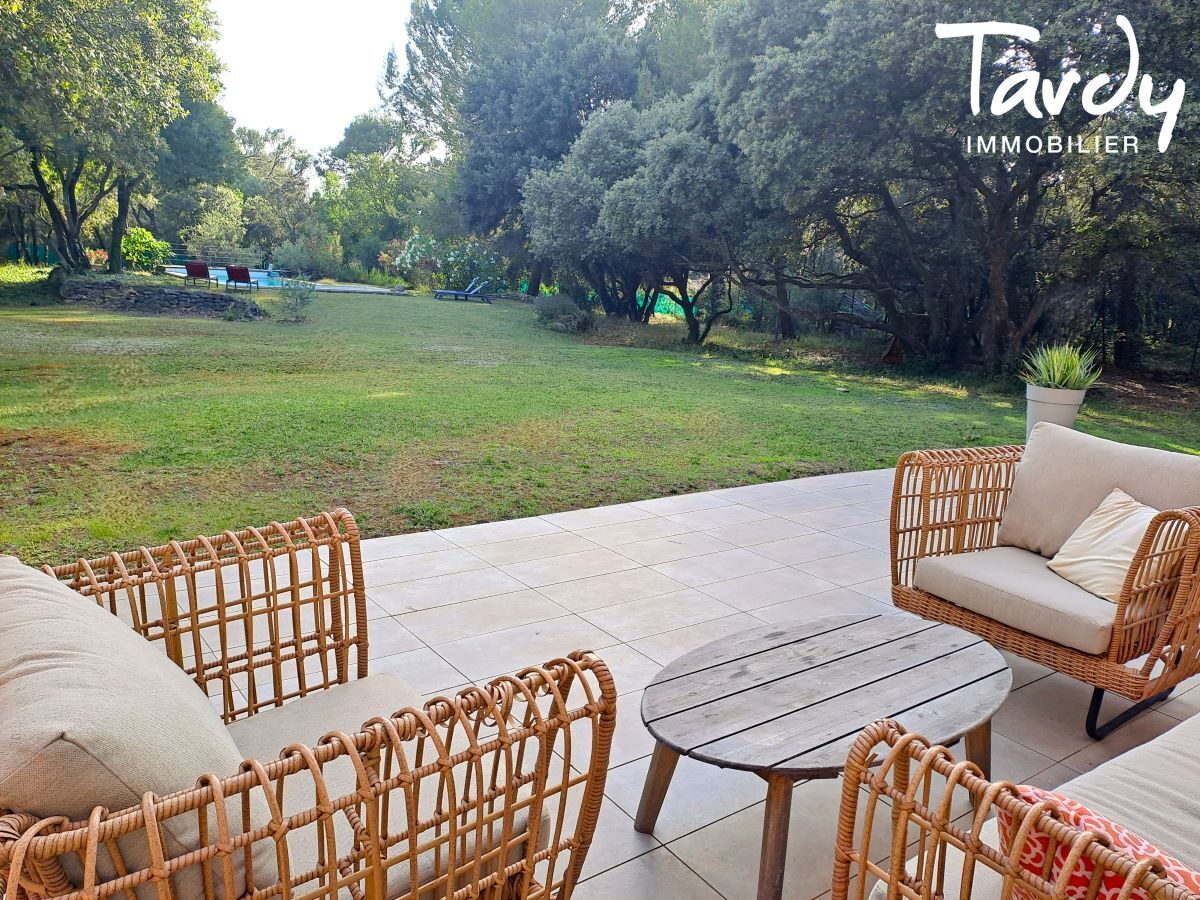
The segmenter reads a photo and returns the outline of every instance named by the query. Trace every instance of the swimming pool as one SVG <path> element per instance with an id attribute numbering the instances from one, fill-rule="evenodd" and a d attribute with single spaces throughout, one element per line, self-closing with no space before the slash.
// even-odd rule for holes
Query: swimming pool
<path id="1" fill-rule="evenodd" d="M 257 269 L 250 269 L 250 278 L 257 281 L 260 287 L 270 288 L 282 286 L 284 279 L 280 272 Z M 224 267 L 210 266 L 209 273 L 216 279 L 219 284 L 223 285 L 226 281 L 226 272 Z M 185 270 L 183 266 L 166 266 L 165 270 L 168 274 L 181 277 L 185 275 Z"/>

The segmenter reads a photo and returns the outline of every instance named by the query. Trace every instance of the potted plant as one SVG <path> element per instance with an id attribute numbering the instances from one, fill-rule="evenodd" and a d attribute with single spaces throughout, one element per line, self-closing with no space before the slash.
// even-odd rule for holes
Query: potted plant
<path id="1" fill-rule="evenodd" d="M 1045 421 L 1072 428 L 1087 391 L 1100 378 L 1101 370 L 1097 363 L 1096 353 L 1068 343 L 1040 347 L 1027 354 L 1019 376 L 1026 385 L 1027 411 L 1026 437 L 1038 422 Z"/>

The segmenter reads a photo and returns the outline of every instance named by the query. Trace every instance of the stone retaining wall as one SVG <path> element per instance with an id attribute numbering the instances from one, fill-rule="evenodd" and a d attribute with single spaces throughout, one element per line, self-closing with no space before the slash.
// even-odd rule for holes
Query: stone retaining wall
<path id="1" fill-rule="evenodd" d="M 133 285 L 123 282 L 92 278 L 74 278 L 66 280 L 59 291 L 67 303 L 77 303 L 107 309 L 134 312 L 148 315 L 185 316 L 223 318 L 231 306 L 238 319 L 257 319 L 264 316 L 261 307 L 251 299 L 218 289 L 208 291 L 187 289 L 156 285 Z"/>

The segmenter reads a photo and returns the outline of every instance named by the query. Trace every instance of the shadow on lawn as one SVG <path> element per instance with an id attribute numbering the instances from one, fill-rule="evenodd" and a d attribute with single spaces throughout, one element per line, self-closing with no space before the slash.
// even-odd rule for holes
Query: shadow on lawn
<path id="1" fill-rule="evenodd" d="M 48 279 L 51 269 L 47 267 L 18 265 L 0 265 L 0 305 L 9 306 L 43 306 L 62 303 Z"/>

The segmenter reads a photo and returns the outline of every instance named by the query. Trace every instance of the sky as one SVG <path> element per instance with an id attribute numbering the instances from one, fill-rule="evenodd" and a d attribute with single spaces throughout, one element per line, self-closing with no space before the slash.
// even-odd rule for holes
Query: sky
<path id="1" fill-rule="evenodd" d="M 378 105 L 376 86 L 389 48 L 403 49 L 410 0 L 209 0 L 219 22 L 218 54 L 224 64 L 222 104 L 239 124 L 256 128 L 281 127 L 294 136 L 303 148 L 315 152 L 337 143 L 351 118 Z"/>

